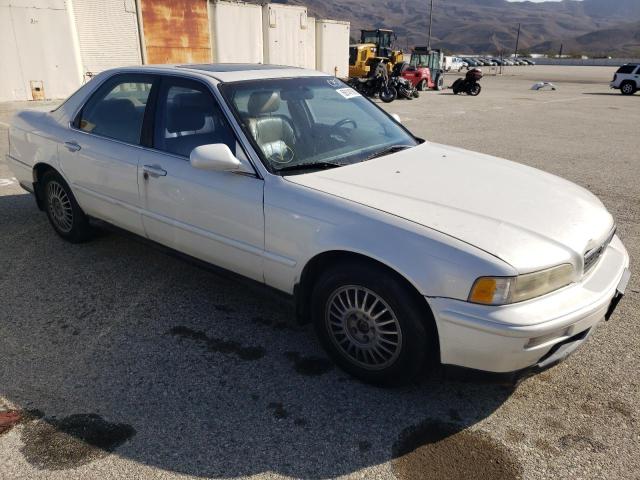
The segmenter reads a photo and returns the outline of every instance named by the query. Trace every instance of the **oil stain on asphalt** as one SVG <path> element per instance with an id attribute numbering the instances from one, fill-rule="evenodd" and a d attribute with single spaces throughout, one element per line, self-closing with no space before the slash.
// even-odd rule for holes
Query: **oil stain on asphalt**
<path id="1" fill-rule="evenodd" d="M 298 352 L 285 352 L 285 357 L 294 363 L 294 367 L 297 373 L 307 376 L 317 376 L 322 375 L 328 372 L 333 368 L 333 364 L 327 359 L 319 357 L 309 356 L 303 356 Z"/>
<path id="2" fill-rule="evenodd" d="M 76 414 L 60 419 L 46 419 L 42 421 L 34 421 L 26 424 L 22 432 L 22 440 L 24 444 L 21 450 L 26 460 L 38 469 L 57 470 L 72 469 L 106 456 L 116 448 L 121 445 L 136 433 L 131 425 L 106 422 L 100 415 L 92 414 Z"/>
<path id="3" fill-rule="evenodd" d="M 267 408 L 273 411 L 273 413 L 274 417 L 279 419 L 286 418 L 287 418 L 289 414 L 288 413 L 285 408 L 284 408 L 282 403 L 274 402 L 273 402 L 269 404 Z"/>
<path id="4" fill-rule="evenodd" d="M 261 359 L 265 354 L 264 348 L 259 346 L 243 346 L 239 343 L 235 341 L 222 340 L 218 338 L 210 337 L 203 331 L 194 330 L 184 326 L 177 326 L 166 332 L 171 335 L 192 340 L 198 342 L 207 347 L 210 352 L 221 353 L 228 355 L 235 355 L 244 360 L 253 361 Z"/>
<path id="5" fill-rule="evenodd" d="M 462 480 L 481 478 L 496 480 L 516 480 L 522 478 L 522 467 L 515 461 L 507 448 L 484 432 L 479 431 L 461 430 L 455 424 L 427 421 L 416 426 L 405 429 L 400 435 L 393 447 L 392 467 L 399 480 L 429 480 L 433 479 Z"/>

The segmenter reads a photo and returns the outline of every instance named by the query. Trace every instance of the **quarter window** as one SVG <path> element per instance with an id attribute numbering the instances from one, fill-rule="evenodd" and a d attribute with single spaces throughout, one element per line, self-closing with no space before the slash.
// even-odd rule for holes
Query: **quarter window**
<path id="1" fill-rule="evenodd" d="M 142 76 L 123 75 L 110 80 L 93 95 L 83 108 L 76 122 L 76 127 L 83 131 L 133 144 L 139 144 L 145 111 L 153 83 L 152 77 Z"/>
<path id="2" fill-rule="evenodd" d="M 188 157 L 193 149 L 201 145 L 225 143 L 236 155 L 236 141 L 235 136 L 219 107 L 208 89 L 197 82 L 181 79 L 167 79 L 163 81 L 156 116 L 154 135 L 154 148 L 178 155 Z"/>

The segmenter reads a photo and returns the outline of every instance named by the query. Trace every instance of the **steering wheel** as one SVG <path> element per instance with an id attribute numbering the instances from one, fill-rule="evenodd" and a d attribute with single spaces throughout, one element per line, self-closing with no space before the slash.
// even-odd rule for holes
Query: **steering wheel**
<path id="1" fill-rule="evenodd" d="M 354 129 L 358 128 L 356 121 L 352 119 L 348 118 L 344 118 L 333 125 L 332 129 L 337 129 L 342 127 L 348 124 L 352 124 Z"/>
<path id="2" fill-rule="evenodd" d="M 281 147 L 273 150 L 268 156 L 268 160 L 274 163 L 279 164 L 285 165 L 290 163 L 294 160 L 295 156 L 295 151 L 284 142 L 280 141 L 278 146 Z"/>
<path id="3" fill-rule="evenodd" d="M 330 136 L 343 143 L 347 143 L 350 135 L 358 126 L 355 120 L 349 118 L 345 118 L 335 123 L 333 126 L 332 125 Z M 350 129 L 342 128 L 350 124 L 354 127 Z"/>

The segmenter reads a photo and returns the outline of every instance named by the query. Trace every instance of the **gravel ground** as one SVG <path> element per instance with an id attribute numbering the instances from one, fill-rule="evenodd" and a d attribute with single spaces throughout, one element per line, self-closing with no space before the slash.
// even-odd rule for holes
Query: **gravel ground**
<path id="1" fill-rule="evenodd" d="M 270 292 L 198 268 L 133 239 L 108 233 L 88 244 L 70 245 L 56 237 L 30 196 L 13 183 L 3 157 L 7 149 L 6 124 L 12 112 L 21 108 L 50 108 L 50 104 L 0 104 L 0 413 L 0 463 L 0 479 L 168 479 L 197 477 L 423 479 L 640 479 L 640 354 L 640 275 L 632 276 L 627 296 L 610 322 L 603 324 L 579 351 L 563 363 L 514 387 L 476 380 L 456 380 L 437 374 L 402 389 L 379 389 L 359 383 L 332 366 L 314 340 L 309 328 L 296 326 L 291 308 Z M 640 95 L 625 98 L 607 88 L 614 69 L 581 67 L 510 68 L 505 75 L 484 77 L 482 93 L 478 98 L 431 92 L 414 101 L 399 101 L 384 107 L 401 115 L 409 128 L 425 138 L 515 160 L 565 177 L 596 192 L 614 215 L 634 265 L 640 257 Z M 535 80 L 555 81 L 559 90 L 535 92 L 528 89 Z M 5 413 L 20 409 L 21 419 Z"/>

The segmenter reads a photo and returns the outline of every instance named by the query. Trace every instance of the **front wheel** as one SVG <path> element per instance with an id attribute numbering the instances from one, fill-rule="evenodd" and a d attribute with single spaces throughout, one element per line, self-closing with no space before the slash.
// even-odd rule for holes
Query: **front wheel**
<path id="1" fill-rule="evenodd" d="M 420 91 L 426 91 L 428 87 L 427 81 L 425 78 L 418 83 L 417 88 Z"/>
<path id="2" fill-rule="evenodd" d="M 380 91 L 379 95 L 382 102 L 386 103 L 390 103 L 394 101 L 397 97 L 398 94 L 396 89 L 392 86 L 386 86 L 388 87 L 383 87 Z"/>
<path id="3" fill-rule="evenodd" d="M 431 321 L 424 308 L 406 285 L 383 268 L 357 263 L 352 263 L 328 270 L 318 281 L 312 295 L 312 317 L 316 333 L 323 345 L 335 362 L 352 375 L 368 383 L 387 385 L 407 383 L 423 369 L 426 359 L 434 356 L 437 343 Z"/>
<path id="4" fill-rule="evenodd" d="M 80 243 L 89 240 L 93 234 L 93 230 L 89 223 L 88 219 L 78 204 L 68 185 L 60 175 L 54 171 L 48 171 L 44 175 L 41 181 L 41 192 L 44 205 L 48 218 L 55 231 L 64 239 L 72 243 Z"/>

